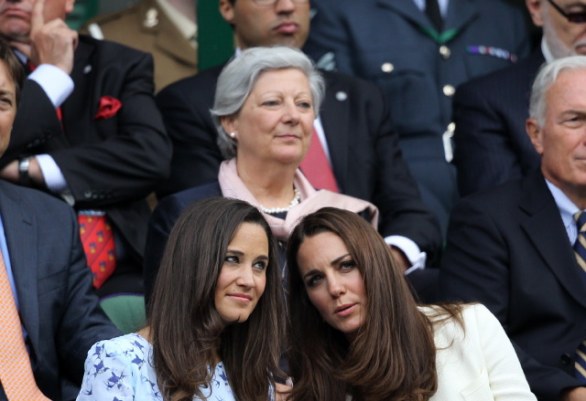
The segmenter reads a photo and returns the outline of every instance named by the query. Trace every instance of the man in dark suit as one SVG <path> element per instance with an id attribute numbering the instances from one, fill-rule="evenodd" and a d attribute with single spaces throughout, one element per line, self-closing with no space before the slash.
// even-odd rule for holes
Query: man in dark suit
<path id="1" fill-rule="evenodd" d="M 421 202 L 417 188 L 401 155 L 396 134 L 391 127 L 387 108 L 382 93 L 372 84 L 336 73 L 326 73 L 326 97 L 314 128 L 323 132 L 335 177 L 342 193 L 371 201 L 381 210 L 380 232 L 385 235 L 400 263 L 406 268 L 414 264 L 424 265 L 426 255 L 429 262 L 437 258 L 441 241 L 436 221 Z M 217 180 L 218 171 L 222 156 L 216 142 L 217 132 L 209 112 L 213 104 L 216 81 L 222 67 L 217 67 L 205 71 L 169 86 L 157 95 L 157 103 L 163 114 L 166 127 L 174 144 L 174 150 L 170 178 L 159 190 L 159 195 L 165 195 L 197 185 Z M 273 4 L 259 5 L 249 0 L 220 0 L 220 13 L 233 26 L 238 48 L 242 49 L 254 46 L 287 45 L 300 48 L 306 39 L 309 25 L 309 2 L 278 1 Z"/>
<path id="2" fill-rule="evenodd" d="M 0 337 L 2 358 L 8 355 L 12 360 L 17 359 L 13 349 L 7 354 L 6 342 L 13 342 L 14 338 L 6 339 L 6 334 L 16 332 L 15 337 L 22 337 L 21 348 L 30 356 L 13 363 L 12 368 L 32 372 L 37 386 L 45 396 L 53 400 L 71 401 L 76 398 L 83 374 L 86 353 L 96 341 L 112 338 L 121 334 L 105 316 L 98 306 L 98 299 L 91 286 L 91 275 L 86 265 L 75 216 L 71 208 L 62 201 L 38 191 L 0 181 L 0 267 L 4 284 L 9 284 L 8 291 L 3 291 L 3 317 L 9 309 L 17 311 L 17 328 L 9 329 L 4 319 Z M 9 47 L 2 41 L 0 45 L 0 86 L 1 90 L 0 127 L 0 156 L 6 150 L 18 99 L 18 88 L 22 69 Z M 10 377 L 1 376 L 7 371 L 2 370 L 0 381 L 0 400 L 19 400 L 4 393 L 11 389 Z"/>
<path id="3" fill-rule="evenodd" d="M 493 187 L 509 180 L 520 178 L 539 167 L 539 157 L 525 132 L 525 121 L 528 116 L 529 96 L 531 85 L 541 64 L 562 57 L 579 54 L 586 55 L 586 47 L 584 40 L 585 24 L 570 21 L 546 0 L 526 0 L 526 4 L 534 24 L 544 30 L 541 44 L 532 55 L 512 66 L 483 77 L 472 80 L 458 87 L 454 98 L 455 144 L 454 163 L 457 167 L 459 192 L 462 196 Z"/>
<path id="4" fill-rule="evenodd" d="M 555 60 L 540 72 L 533 86 L 530 113 L 526 126 L 530 139 L 541 159 L 540 168 L 523 179 L 510 182 L 491 191 L 475 194 L 461 201 L 454 209 L 440 275 L 440 287 L 447 300 L 479 301 L 486 305 L 500 320 L 515 346 L 532 390 L 541 401 L 567 400 L 586 400 L 586 378 L 579 380 L 574 363 L 577 348 L 586 337 L 586 272 L 579 264 L 574 252 L 577 248 L 578 228 L 575 219 L 577 213 L 586 209 L 586 98 L 583 88 L 586 84 L 586 57 L 569 57 Z"/>
<path id="5" fill-rule="evenodd" d="M 434 20 L 426 8 L 428 0 L 312 0 L 315 11 L 309 37 L 304 49 L 321 67 L 330 68 L 374 82 L 382 88 L 390 105 L 391 117 L 395 128 L 400 135 L 400 144 L 406 160 L 420 189 L 424 201 L 439 219 L 443 234 L 446 229 L 450 211 L 457 198 L 456 170 L 451 164 L 452 99 L 456 86 L 468 80 L 511 65 L 517 58 L 525 56 L 529 52 L 528 25 L 521 10 L 501 0 L 438 0 Z"/>
<path id="6" fill-rule="evenodd" d="M 29 76 L 23 87 L 23 100 L 19 107 L 9 148 L 1 160 L 3 178 L 45 190 L 63 198 L 78 211 L 85 210 L 104 214 L 113 227 L 117 265 L 115 274 L 99 289 L 102 295 L 123 291 L 142 293 L 142 261 L 149 210 L 145 197 L 168 173 L 171 147 L 153 97 L 152 56 L 116 44 L 78 35 L 66 26 L 62 19 L 73 9 L 74 0 L 1 0 L 0 5 L 0 34 L 10 42 L 21 61 L 34 63 L 37 67 Z"/>

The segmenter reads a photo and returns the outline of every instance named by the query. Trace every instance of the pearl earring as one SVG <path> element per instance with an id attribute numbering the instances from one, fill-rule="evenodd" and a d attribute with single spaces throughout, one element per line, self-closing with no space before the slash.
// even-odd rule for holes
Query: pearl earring
<path id="1" fill-rule="evenodd" d="M 228 135 L 233 139 L 237 138 L 236 137 L 236 133 L 234 132 L 232 132 Z"/>

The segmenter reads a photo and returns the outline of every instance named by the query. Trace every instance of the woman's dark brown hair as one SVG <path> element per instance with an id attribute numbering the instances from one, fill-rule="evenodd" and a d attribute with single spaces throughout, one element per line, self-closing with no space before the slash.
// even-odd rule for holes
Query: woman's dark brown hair
<path id="1" fill-rule="evenodd" d="M 181 214 L 170 235 L 155 284 L 148 317 L 157 380 L 165 401 L 191 401 L 194 395 L 204 398 L 198 387 L 205 385 L 209 387 L 217 356 L 223 361 L 235 399 L 241 401 L 266 400 L 269 393 L 269 383 L 273 383 L 273 374 L 277 374 L 281 340 L 284 332 L 284 306 L 281 281 L 276 252 L 276 244 L 268 225 L 258 210 L 246 202 L 224 198 L 211 198 L 191 205 Z M 226 256 L 227 248 L 239 226 L 244 222 L 258 224 L 263 228 L 269 241 L 269 261 L 266 272 L 266 288 L 255 309 L 246 322 L 226 326 L 215 308 L 214 297 L 217 281 Z"/>
<path id="2" fill-rule="evenodd" d="M 288 245 L 287 260 L 289 275 L 289 289 L 288 300 L 290 324 L 289 364 L 294 385 L 289 399 L 297 401 L 343 401 L 347 394 L 352 395 L 354 401 L 363 400 L 423 401 L 429 399 L 437 390 L 437 379 L 432 324 L 426 315 L 419 311 L 403 275 L 393 262 L 389 247 L 375 230 L 361 217 L 351 212 L 333 208 L 324 208 L 303 218 L 291 234 Z M 358 268 L 364 281 L 367 301 L 365 322 L 351 342 L 341 333 L 327 324 L 309 300 L 297 261 L 299 248 L 305 239 L 323 232 L 330 232 L 341 238 Z"/>
<path id="3" fill-rule="evenodd" d="M 13 51 L 5 40 L 0 38 L 0 59 L 5 65 L 10 79 L 15 86 L 15 94 L 17 105 L 20 99 L 20 92 L 23 82 L 25 74 L 23 65 L 19 62 L 16 56 Z"/>

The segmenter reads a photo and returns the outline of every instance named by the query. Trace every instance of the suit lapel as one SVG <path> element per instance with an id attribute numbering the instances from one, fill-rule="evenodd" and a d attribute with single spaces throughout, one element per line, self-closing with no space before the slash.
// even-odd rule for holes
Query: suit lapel
<path id="1" fill-rule="evenodd" d="M 39 341 L 39 316 L 37 284 L 37 268 L 38 264 L 37 257 L 38 240 L 33 219 L 22 212 L 27 209 L 21 205 L 23 201 L 17 192 L 12 190 L 6 183 L 0 182 L 0 211 L 2 218 L 16 290 L 18 295 L 21 319 L 34 347 Z"/>
<path id="2" fill-rule="evenodd" d="M 476 3 L 477 0 L 451 0 L 448 5 L 448 9 L 445 21 L 444 33 L 453 30 L 454 32 L 447 37 L 452 38 L 468 24 L 476 18 L 478 14 L 478 9 Z M 379 7 L 390 9 L 419 26 L 426 33 L 431 26 L 431 22 L 427 18 L 424 13 L 416 6 L 413 0 L 378 0 Z"/>
<path id="3" fill-rule="evenodd" d="M 418 9 L 413 0 L 378 0 L 377 2 L 380 7 L 390 9 L 397 13 L 401 15 L 405 18 L 413 22 L 419 26 L 424 26 L 426 27 L 431 25 L 424 13 L 423 13 Z"/>
<path id="4" fill-rule="evenodd" d="M 339 79 L 338 80 L 334 74 L 323 71 L 326 82 L 326 94 L 319 115 L 323 127 L 332 164 L 333 171 L 341 190 L 346 191 L 345 184 L 347 173 L 347 169 L 351 163 L 348 162 L 348 145 L 351 123 L 349 119 L 351 114 L 350 106 L 351 102 L 350 95 Z"/>
<path id="5" fill-rule="evenodd" d="M 523 196 L 520 202 L 520 208 L 527 214 L 527 218 L 521 222 L 521 226 L 538 252 L 561 284 L 577 302 L 586 307 L 586 297 L 584 297 L 584 277 L 577 264 L 558 210 L 553 197 L 546 185 L 543 176 L 537 172 L 524 182 Z"/>
<path id="6" fill-rule="evenodd" d="M 445 20 L 445 30 L 454 29 L 457 31 L 461 30 L 478 16 L 479 12 L 476 4 L 477 0 L 450 0 L 447 13 Z M 479 0 L 483 2 L 487 0 Z"/>
<path id="7" fill-rule="evenodd" d="M 73 134 L 80 136 L 88 134 L 91 129 L 85 122 L 90 121 L 94 121 L 94 116 L 86 114 L 96 113 L 98 109 L 97 105 L 99 100 L 94 93 L 90 93 L 91 87 L 88 87 L 89 77 L 95 76 L 98 71 L 92 71 L 94 67 L 91 62 L 91 57 L 94 50 L 94 46 L 81 38 L 75 52 L 74 65 L 71 77 L 75 85 L 73 92 L 62 105 L 63 117 L 63 126 L 74 132 L 64 132 L 69 140 Z M 80 125 L 86 128 L 81 130 Z"/>

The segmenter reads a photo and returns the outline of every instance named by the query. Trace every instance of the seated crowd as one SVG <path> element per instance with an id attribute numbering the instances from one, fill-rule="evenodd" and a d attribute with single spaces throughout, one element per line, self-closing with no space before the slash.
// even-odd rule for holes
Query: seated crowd
<path id="1" fill-rule="evenodd" d="M 586 183 L 586 90 L 586 0 L 525 0 L 526 8 L 507 0 L 218 0 L 218 11 L 234 34 L 234 55 L 219 66 L 197 70 L 197 0 L 141 0 L 127 10 L 91 21 L 78 33 L 64 22 L 76 0 L 0 0 L 0 278 L 3 327 L 0 348 L 0 401 L 59 400 L 141 400 L 416 401 L 489 400 L 586 401 Z M 532 43 L 529 20 L 543 31 L 540 43 Z"/>

